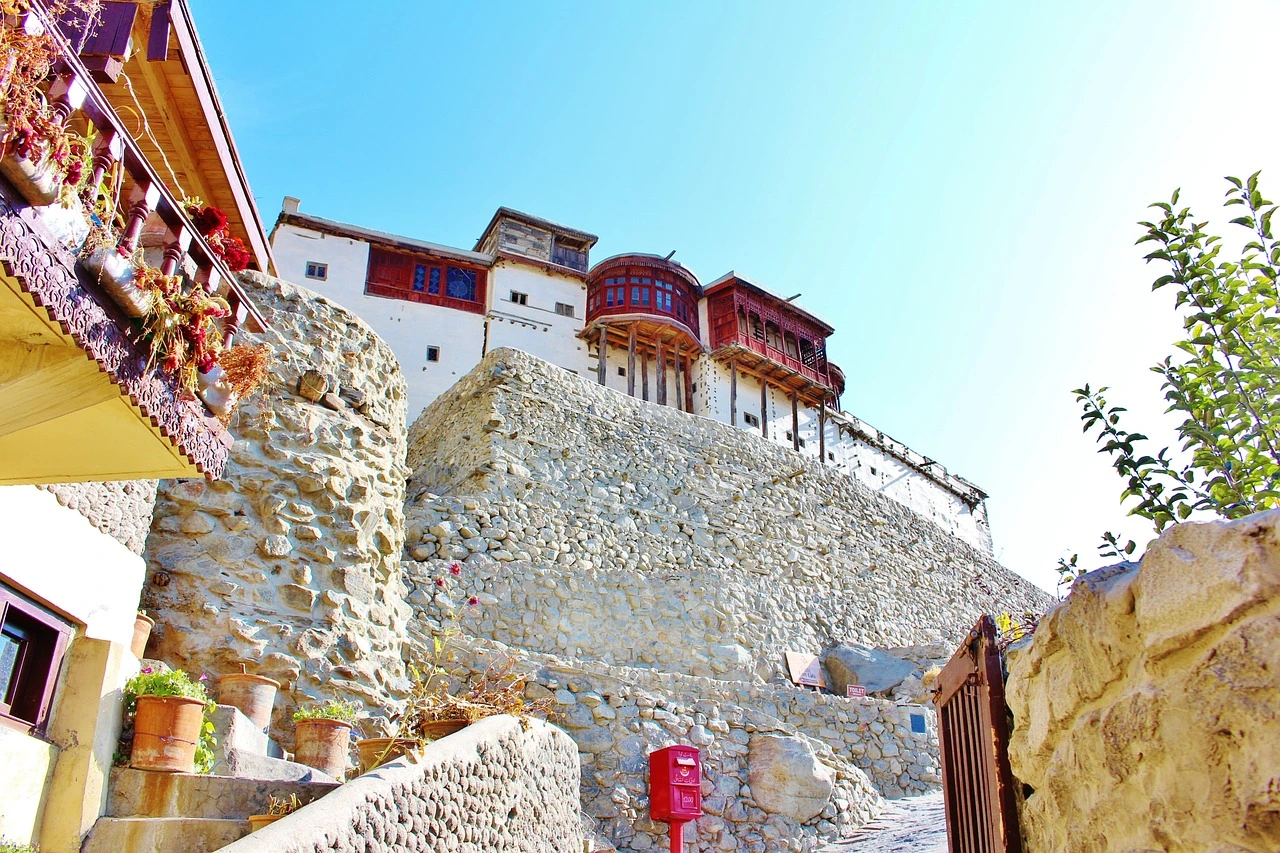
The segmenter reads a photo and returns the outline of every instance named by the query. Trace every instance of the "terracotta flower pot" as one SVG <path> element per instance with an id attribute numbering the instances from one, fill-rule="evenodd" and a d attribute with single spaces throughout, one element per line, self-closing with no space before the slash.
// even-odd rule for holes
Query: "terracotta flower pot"
<path id="1" fill-rule="evenodd" d="M 393 738 L 374 738 L 356 741 L 359 754 L 360 767 L 361 773 L 366 773 L 390 761 L 403 756 L 411 749 L 417 746 L 419 742 L 413 739 Z"/>
<path id="2" fill-rule="evenodd" d="M 131 650 L 134 656 L 140 660 L 144 658 L 147 645 L 151 631 L 155 624 L 154 620 L 144 614 L 139 613 L 136 617 L 133 636 L 131 644 Z"/>
<path id="3" fill-rule="evenodd" d="M 267 826 L 288 815 L 249 815 L 247 819 L 250 824 L 250 832 L 254 832 Z"/>
<path id="4" fill-rule="evenodd" d="M 256 726 L 265 731 L 270 725 L 273 706 L 280 684 L 272 679 L 241 672 L 221 676 L 217 678 L 219 704 L 234 706 L 246 715 Z"/>
<path id="5" fill-rule="evenodd" d="M 204 701 L 182 697 L 138 696 L 134 738 L 130 766 L 136 769 L 164 772 L 194 773 L 195 752 L 203 721 Z"/>
<path id="6" fill-rule="evenodd" d="M 420 726 L 424 736 L 434 741 L 462 730 L 471 723 L 466 720 L 445 720 L 425 723 Z"/>
<path id="7" fill-rule="evenodd" d="M 345 722 L 321 718 L 313 718 L 295 721 L 295 761 L 321 771 L 341 781 L 348 768 L 350 739 L 352 724 Z"/>

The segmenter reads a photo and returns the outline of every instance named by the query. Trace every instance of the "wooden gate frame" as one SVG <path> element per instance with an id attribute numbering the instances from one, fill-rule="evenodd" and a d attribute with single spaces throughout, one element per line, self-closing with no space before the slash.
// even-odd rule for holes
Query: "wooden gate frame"
<path id="1" fill-rule="evenodd" d="M 1008 760 L 1009 714 L 1005 700 L 1003 661 L 994 618 L 984 614 L 939 675 L 934 698 L 938 713 L 938 727 L 949 850 L 953 853 L 1022 853 L 1014 777 Z"/>

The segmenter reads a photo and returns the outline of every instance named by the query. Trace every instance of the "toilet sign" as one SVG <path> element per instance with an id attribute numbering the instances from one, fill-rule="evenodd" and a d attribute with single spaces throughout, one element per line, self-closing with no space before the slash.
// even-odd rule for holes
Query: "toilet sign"
<path id="1" fill-rule="evenodd" d="M 847 698 L 864 698 L 868 695 L 865 687 L 857 685 L 847 685 L 846 692 Z"/>
<path id="2" fill-rule="evenodd" d="M 789 651 L 783 651 L 790 679 L 797 685 L 824 688 L 826 685 L 819 660 L 816 655 Z"/>

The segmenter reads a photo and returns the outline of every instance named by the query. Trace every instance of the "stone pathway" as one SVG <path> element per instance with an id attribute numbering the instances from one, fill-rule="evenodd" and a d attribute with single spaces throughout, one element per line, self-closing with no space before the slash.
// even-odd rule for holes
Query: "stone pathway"
<path id="1" fill-rule="evenodd" d="M 886 808 L 876 820 L 858 830 L 854 838 L 823 848 L 821 853 L 946 853 L 947 847 L 943 800 L 941 792 L 923 796 L 886 801 Z"/>

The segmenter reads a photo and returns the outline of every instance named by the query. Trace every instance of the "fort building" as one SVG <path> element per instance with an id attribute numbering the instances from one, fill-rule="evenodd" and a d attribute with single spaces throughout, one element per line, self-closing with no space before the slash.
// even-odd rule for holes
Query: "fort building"
<path id="1" fill-rule="evenodd" d="M 992 546 L 983 490 L 841 408 L 846 376 L 828 357 L 828 340 L 837 330 L 798 304 L 733 270 L 707 283 L 672 257 L 630 252 L 590 263 L 597 236 L 502 206 L 471 249 L 460 249 L 347 224 L 301 212 L 297 198 L 286 198 L 270 240 L 281 277 L 303 283 L 353 310 L 392 346 L 408 382 L 408 422 L 469 372 L 488 352 L 505 347 L 518 349 L 628 395 L 729 424 L 828 465 L 908 507 L 989 553 Z"/>

